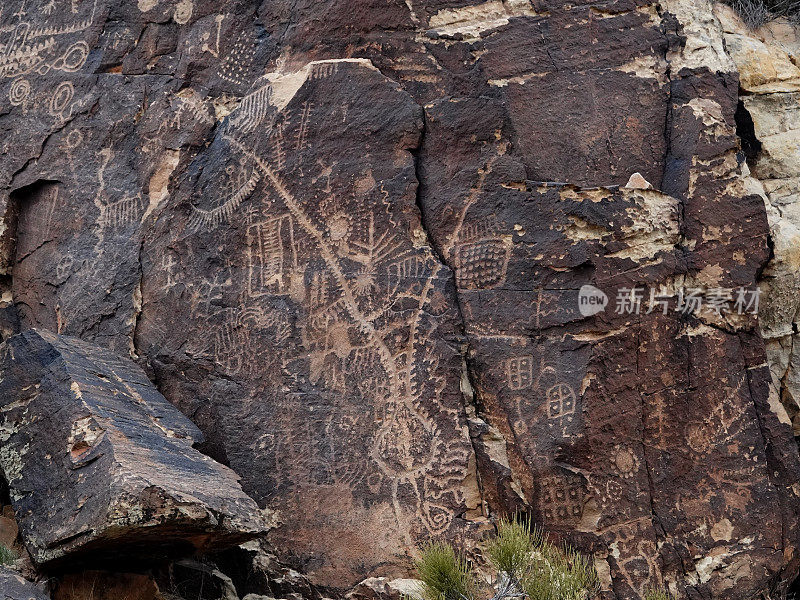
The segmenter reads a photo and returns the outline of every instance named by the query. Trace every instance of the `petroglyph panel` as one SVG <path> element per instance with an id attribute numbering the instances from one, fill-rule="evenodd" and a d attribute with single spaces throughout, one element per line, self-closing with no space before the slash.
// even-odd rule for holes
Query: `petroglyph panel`
<path id="1" fill-rule="evenodd" d="M 7 89 L 5 100 L 25 113 L 29 111 L 43 111 L 60 125 L 70 118 L 75 105 L 74 101 L 75 91 L 73 81 L 68 77 L 82 69 L 86 63 L 90 52 L 89 44 L 86 40 L 87 31 L 97 18 L 99 0 L 92 0 L 74 11 L 63 3 L 57 8 L 55 2 L 39 2 L 17 1 L 17 11 L 10 15 L 0 14 L 0 60 L 0 87 Z M 40 20 L 41 14 L 49 17 L 44 24 Z"/>
<path id="2" fill-rule="evenodd" d="M 459 386 L 461 368 L 459 352 L 445 340 L 457 330 L 452 272 L 438 261 L 430 246 L 418 242 L 422 224 L 414 206 L 416 182 L 410 150 L 418 143 L 421 124 L 420 109 L 366 61 L 312 63 L 296 74 L 268 74 L 228 117 L 209 147 L 212 162 L 204 157 L 188 169 L 199 174 L 178 189 L 176 209 L 185 215 L 180 225 L 161 220 L 145 246 L 143 313 L 163 329 L 174 316 L 160 311 L 161 289 L 182 289 L 188 304 L 178 301 L 173 309 L 195 324 L 186 331 L 186 345 L 209 360 L 219 377 L 233 378 L 239 389 L 229 410 L 215 409 L 216 424 L 202 423 L 225 445 L 226 431 L 246 419 L 258 425 L 237 442 L 247 448 L 224 450 L 251 493 L 270 509 L 307 517 L 288 520 L 271 534 L 279 546 L 289 543 L 297 555 L 322 559 L 314 574 L 330 584 L 354 583 L 379 563 L 399 561 L 406 549 L 431 536 L 469 534 L 470 527 L 459 516 L 477 508 L 465 485 L 475 473 Z M 354 537 L 354 547 L 342 547 L 339 536 L 349 517 L 339 505 L 315 502 L 320 493 L 340 498 L 369 525 Z M 214 244 L 229 264 L 220 264 L 210 255 L 198 263 L 166 266 L 160 257 L 167 246 L 182 256 L 201 253 Z M 215 378 L 190 374 L 204 390 Z M 325 98 L 327 114 L 314 109 Z M 264 397 L 262 389 L 278 390 Z"/>
<path id="3" fill-rule="evenodd" d="M 15 321 L 74 335 L 138 359 L 171 400 L 204 429 L 207 453 L 235 467 L 249 493 L 275 517 L 274 539 L 283 558 L 338 591 L 368 576 L 407 576 L 413 546 L 436 536 L 468 542 L 483 512 L 524 511 L 598 557 L 605 587 L 619 598 L 634 598 L 662 576 L 681 596 L 748 600 L 796 570 L 799 458 L 778 399 L 769 396 L 762 344 L 753 319 L 614 311 L 618 288 L 653 288 L 671 298 L 680 287 L 751 288 L 769 255 L 763 200 L 744 189 L 735 120 L 738 82 L 708 4 L 669 0 L 663 8 L 612 0 L 565 7 L 557 3 L 369 0 L 272 3 L 184 0 L 13 0 L 0 6 L 0 200 L 4 213 L 3 297 L 15 305 L 0 309 L 0 330 Z M 579 312 L 578 291 L 587 283 L 608 294 L 607 308 L 588 318 Z M 619 188 L 637 171 L 654 189 Z"/>
<path id="4" fill-rule="evenodd" d="M 795 458 L 772 460 L 758 433 L 759 414 L 780 428 L 778 416 L 768 414 L 762 350 L 749 341 L 753 321 L 725 324 L 681 321 L 672 315 L 616 313 L 617 290 L 624 288 L 663 289 L 674 302 L 685 272 L 718 285 L 748 277 L 752 287 L 759 267 L 754 257 L 700 241 L 694 250 L 681 245 L 682 222 L 701 239 L 702 224 L 718 219 L 717 213 L 690 200 L 691 221 L 683 221 L 679 200 L 657 191 L 622 188 L 590 188 L 527 180 L 532 162 L 541 163 L 540 155 L 511 155 L 502 134 L 505 118 L 478 100 L 427 104 L 429 127 L 421 158 L 423 165 L 445 151 L 458 157 L 459 169 L 427 169 L 423 209 L 434 242 L 454 270 L 470 348 L 468 363 L 483 416 L 504 436 L 510 475 L 487 492 L 514 502 L 513 489 L 546 527 L 563 532 L 593 548 L 608 547 L 608 556 L 598 553 L 608 589 L 621 598 L 639 598 L 651 581 L 673 580 L 675 592 L 709 589 L 728 597 L 736 593 L 722 575 L 717 579 L 699 558 L 697 572 L 686 578 L 676 566 L 688 548 L 701 557 L 721 550 L 730 558 L 740 550 L 728 525 L 756 529 L 768 548 L 781 547 L 784 532 L 754 512 L 757 498 L 787 497 L 786 488 L 776 482 L 784 471 L 798 472 Z M 735 227 L 743 235 L 757 231 L 754 202 L 736 201 L 737 187 L 706 183 L 704 194 L 715 188 L 730 210 L 742 218 Z M 594 317 L 584 317 L 578 310 L 579 289 L 588 282 L 607 294 L 610 304 Z M 735 164 L 727 158 L 718 158 L 719 173 Z M 478 128 L 469 116 L 480 112 L 486 127 Z M 731 575 L 737 562 L 726 557 L 723 568 Z M 770 552 L 745 551 L 761 560 Z M 688 265 L 710 265 L 702 274 Z M 480 150 L 464 141 L 482 139 Z M 513 95 L 529 95 L 531 90 L 513 89 Z M 750 450 L 735 456 L 729 452 L 746 447 Z"/>

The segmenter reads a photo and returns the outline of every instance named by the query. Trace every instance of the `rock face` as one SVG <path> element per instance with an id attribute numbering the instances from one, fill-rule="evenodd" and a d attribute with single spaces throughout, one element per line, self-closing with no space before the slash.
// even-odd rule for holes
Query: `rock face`
<path id="1" fill-rule="evenodd" d="M 765 292 L 760 317 L 760 327 L 766 342 L 775 393 L 779 396 L 790 418 L 796 435 L 800 433 L 800 358 L 793 346 L 797 335 L 800 284 L 800 154 L 800 30 L 780 21 L 768 24 L 757 31 L 748 31 L 731 11 L 719 8 L 718 12 L 724 25 L 726 43 L 741 74 L 741 103 L 740 112 L 749 142 L 747 147 L 750 176 L 747 181 L 753 192 L 761 195 L 766 204 L 772 242 L 773 255 L 762 275 L 761 283 Z"/>
<path id="2" fill-rule="evenodd" d="M 50 566 L 66 559 L 105 560 L 118 556 L 151 560 L 160 554 L 233 545 L 250 539 L 260 532 L 257 505 L 241 491 L 235 473 L 195 450 L 191 445 L 203 440 L 199 430 L 164 399 L 135 364 L 77 339 L 31 330 L 10 339 L 0 349 L 0 393 L 3 419 L 0 464 L 9 483 L 13 506 L 27 550 L 39 565 Z"/>
<path id="3" fill-rule="evenodd" d="M 595 556 L 607 598 L 634 599 L 661 581 L 684 597 L 747 600 L 797 575 L 800 460 L 784 404 L 792 389 L 792 309 L 771 300 L 761 314 L 711 311 L 707 304 L 727 291 L 751 293 L 777 263 L 788 265 L 775 289 L 796 289 L 796 241 L 788 227 L 785 248 L 774 242 L 778 225 L 741 155 L 757 137 L 764 149 L 749 162 L 773 208 L 795 191 L 791 134 L 796 56 L 733 30 L 708 2 L 628 0 L 493 0 L 275 1 L 141 0 L 137 2 L 16 0 L 0 12 L 0 97 L 3 305 L 0 330 L 41 327 L 99 344 L 137 359 L 168 399 L 205 433 L 204 451 L 235 470 L 246 492 L 272 517 L 269 539 L 282 557 L 322 586 L 341 591 L 369 577 L 403 577 L 417 544 L 437 536 L 474 546 L 491 515 L 523 510 Z M 675 310 L 691 287 L 706 304 L 702 311 Z M 739 100 L 740 73 L 755 133 L 748 137 Z M 754 67 L 769 55 L 775 75 Z M 588 289 L 596 311 L 580 304 Z M 668 307 L 648 306 L 651 292 Z"/>
<path id="4" fill-rule="evenodd" d="M 208 151 L 187 168 L 188 177 L 175 192 L 176 209 L 162 213 L 143 243 L 142 315 L 136 338 L 157 340 L 175 318 L 188 325 L 162 348 L 150 348 L 160 361 L 175 361 L 180 370 L 173 400 L 210 432 L 212 442 L 224 446 L 224 459 L 241 472 L 261 473 L 247 490 L 273 510 L 281 523 L 272 541 L 312 558 L 322 546 L 340 548 L 321 567 L 331 585 L 347 575 L 358 561 L 382 561 L 399 531 L 408 546 L 428 536 L 461 535 L 467 529 L 462 518 L 476 512 L 479 496 L 459 384 L 462 366 L 451 270 L 438 261 L 427 240 L 415 204 L 414 156 L 422 125 L 422 111 L 407 94 L 366 61 L 323 61 L 255 88 L 217 131 Z M 176 265 L 164 271 L 162 257 L 172 257 Z M 200 395 L 187 397 L 187 390 L 197 387 Z M 215 399 L 202 407 L 197 397 Z"/>
<path id="5" fill-rule="evenodd" d="M 0 567 L 0 599 L 5 600 L 50 600 L 48 595 L 43 592 L 39 587 L 27 581 L 13 571 L 4 567 Z"/>

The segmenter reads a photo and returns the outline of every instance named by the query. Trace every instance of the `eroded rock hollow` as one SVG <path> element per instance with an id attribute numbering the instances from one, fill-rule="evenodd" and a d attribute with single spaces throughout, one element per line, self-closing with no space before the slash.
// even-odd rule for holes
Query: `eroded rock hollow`
<path id="1" fill-rule="evenodd" d="M 729 8 L 699 0 L 487 0 L 265 0 L 11 0 L 0 7 L 0 254 L 3 338 L 22 331 L 56 348 L 67 335 L 139 363 L 162 396 L 203 432 L 188 438 L 255 501 L 242 518 L 266 519 L 267 534 L 240 551 L 255 554 L 260 543 L 310 581 L 306 586 L 337 597 L 369 577 L 404 578 L 419 544 L 441 537 L 474 550 L 498 515 L 525 512 L 553 534 L 594 555 L 606 599 L 637 599 L 651 586 L 665 584 L 681 598 L 747 600 L 785 588 L 797 576 L 800 496 L 797 353 L 798 263 L 798 47 L 796 29 L 784 22 L 750 32 Z M 43 480 L 18 488 L 26 466 L 9 458 L 3 463 L 15 506 Z M 606 294 L 606 309 L 581 310 L 586 285 Z M 24 430 L 37 426 L 26 406 L 5 409 Z M 30 400 L 28 384 L 3 372 L 3 387 Z M 2 452 L 47 452 L 33 443 L 9 442 L 4 431 Z M 698 290 L 704 310 L 677 310 L 688 289 Z M 53 403 L 67 401 L 68 376 L 54 383 Z M 272 592 L 227 579 L 236 594 Z M 62 438 L 49 452 L 61 461 L 69 445 Z M 60 522 L 41 539 L 58 538 Z"/>

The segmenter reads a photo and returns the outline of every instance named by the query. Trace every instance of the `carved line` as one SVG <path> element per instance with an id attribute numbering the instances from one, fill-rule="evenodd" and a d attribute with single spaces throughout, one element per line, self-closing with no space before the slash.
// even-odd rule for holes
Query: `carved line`
<path id="1" fill-rule="evenodd" d="M 193 213 L 190 218 L 189 227 L 196 230 L 202 227 L 215 227 L 228 220 L 236 209 L 252 194 L 261 177 L 257 172 L 254 172 L 245 184 L 232 196 L 222 205 L 211 210 L 201 209 L 193 205 L 192 208 Z"/>

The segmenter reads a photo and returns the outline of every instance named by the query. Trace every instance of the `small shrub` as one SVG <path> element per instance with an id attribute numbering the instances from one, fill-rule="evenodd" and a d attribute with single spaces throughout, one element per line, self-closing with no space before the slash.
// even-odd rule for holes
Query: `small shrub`
<path id="1" fill-rule="evenodd" d="M 674 596 L 666 590 L 662 589 L 652 589 L 647 592 L 645 596 L 645 600 L 675 600 Z"/>
<path id="2" fill-rule="evenodd" d="M 543 600 L 587 600 L 594 597 L 599 589 L 599 581 L 591 560 L 567 547 L 562 549 L 549 542 L 540 530 L 528 520 L 501 520 L 498 526 L 498 535 L 487 545 L 486 552 L 489 564 L 497 571 L 496 588 L 492 600 L 516 599 Z M 422 555 L 416 564 L 418 578 L 422 581 L 422 597 L 426 600 L 474 600 L 480 592 L 477 577 L 465 559 L 447 544 L 435 543 L 422 548 Z"/>
<path id="3" fill-rule="evenodd" d="M 530 564 L 532 555 L 536 549 L 543 545 L 543 533 L 528 520 L 501 520 L 498 526 L 498 535 L 487 545 L 487 555 L 490 562 L 495 569 L 515 577 L 520 577 Z"/>
<path id="4" fill-rule="evenodd" d="M 422 549 L 421 556 L 415 564 L 418 576 L 422 583 L 422 596 L 424 600 L 474 600 L 476 591 L 476 579 L 474 573 L 465 558 L 456 552 L 452 546 L 442 543 L 432 543 Z"/>
<path id="5" fill-rule="evenodd" d="M 17 554 L 12 550 L 1 544 L 0 545 L 0 566 L 9 566 L 14 564 L 18 558 Z"/>
<path id="6" fill-rule="evenodd" d="M 749 28 L 755 29 L 779 17 L 784 17 L 795 24 L 800 24 L 800 0 L 725 0 L 739 15 Z"/>

